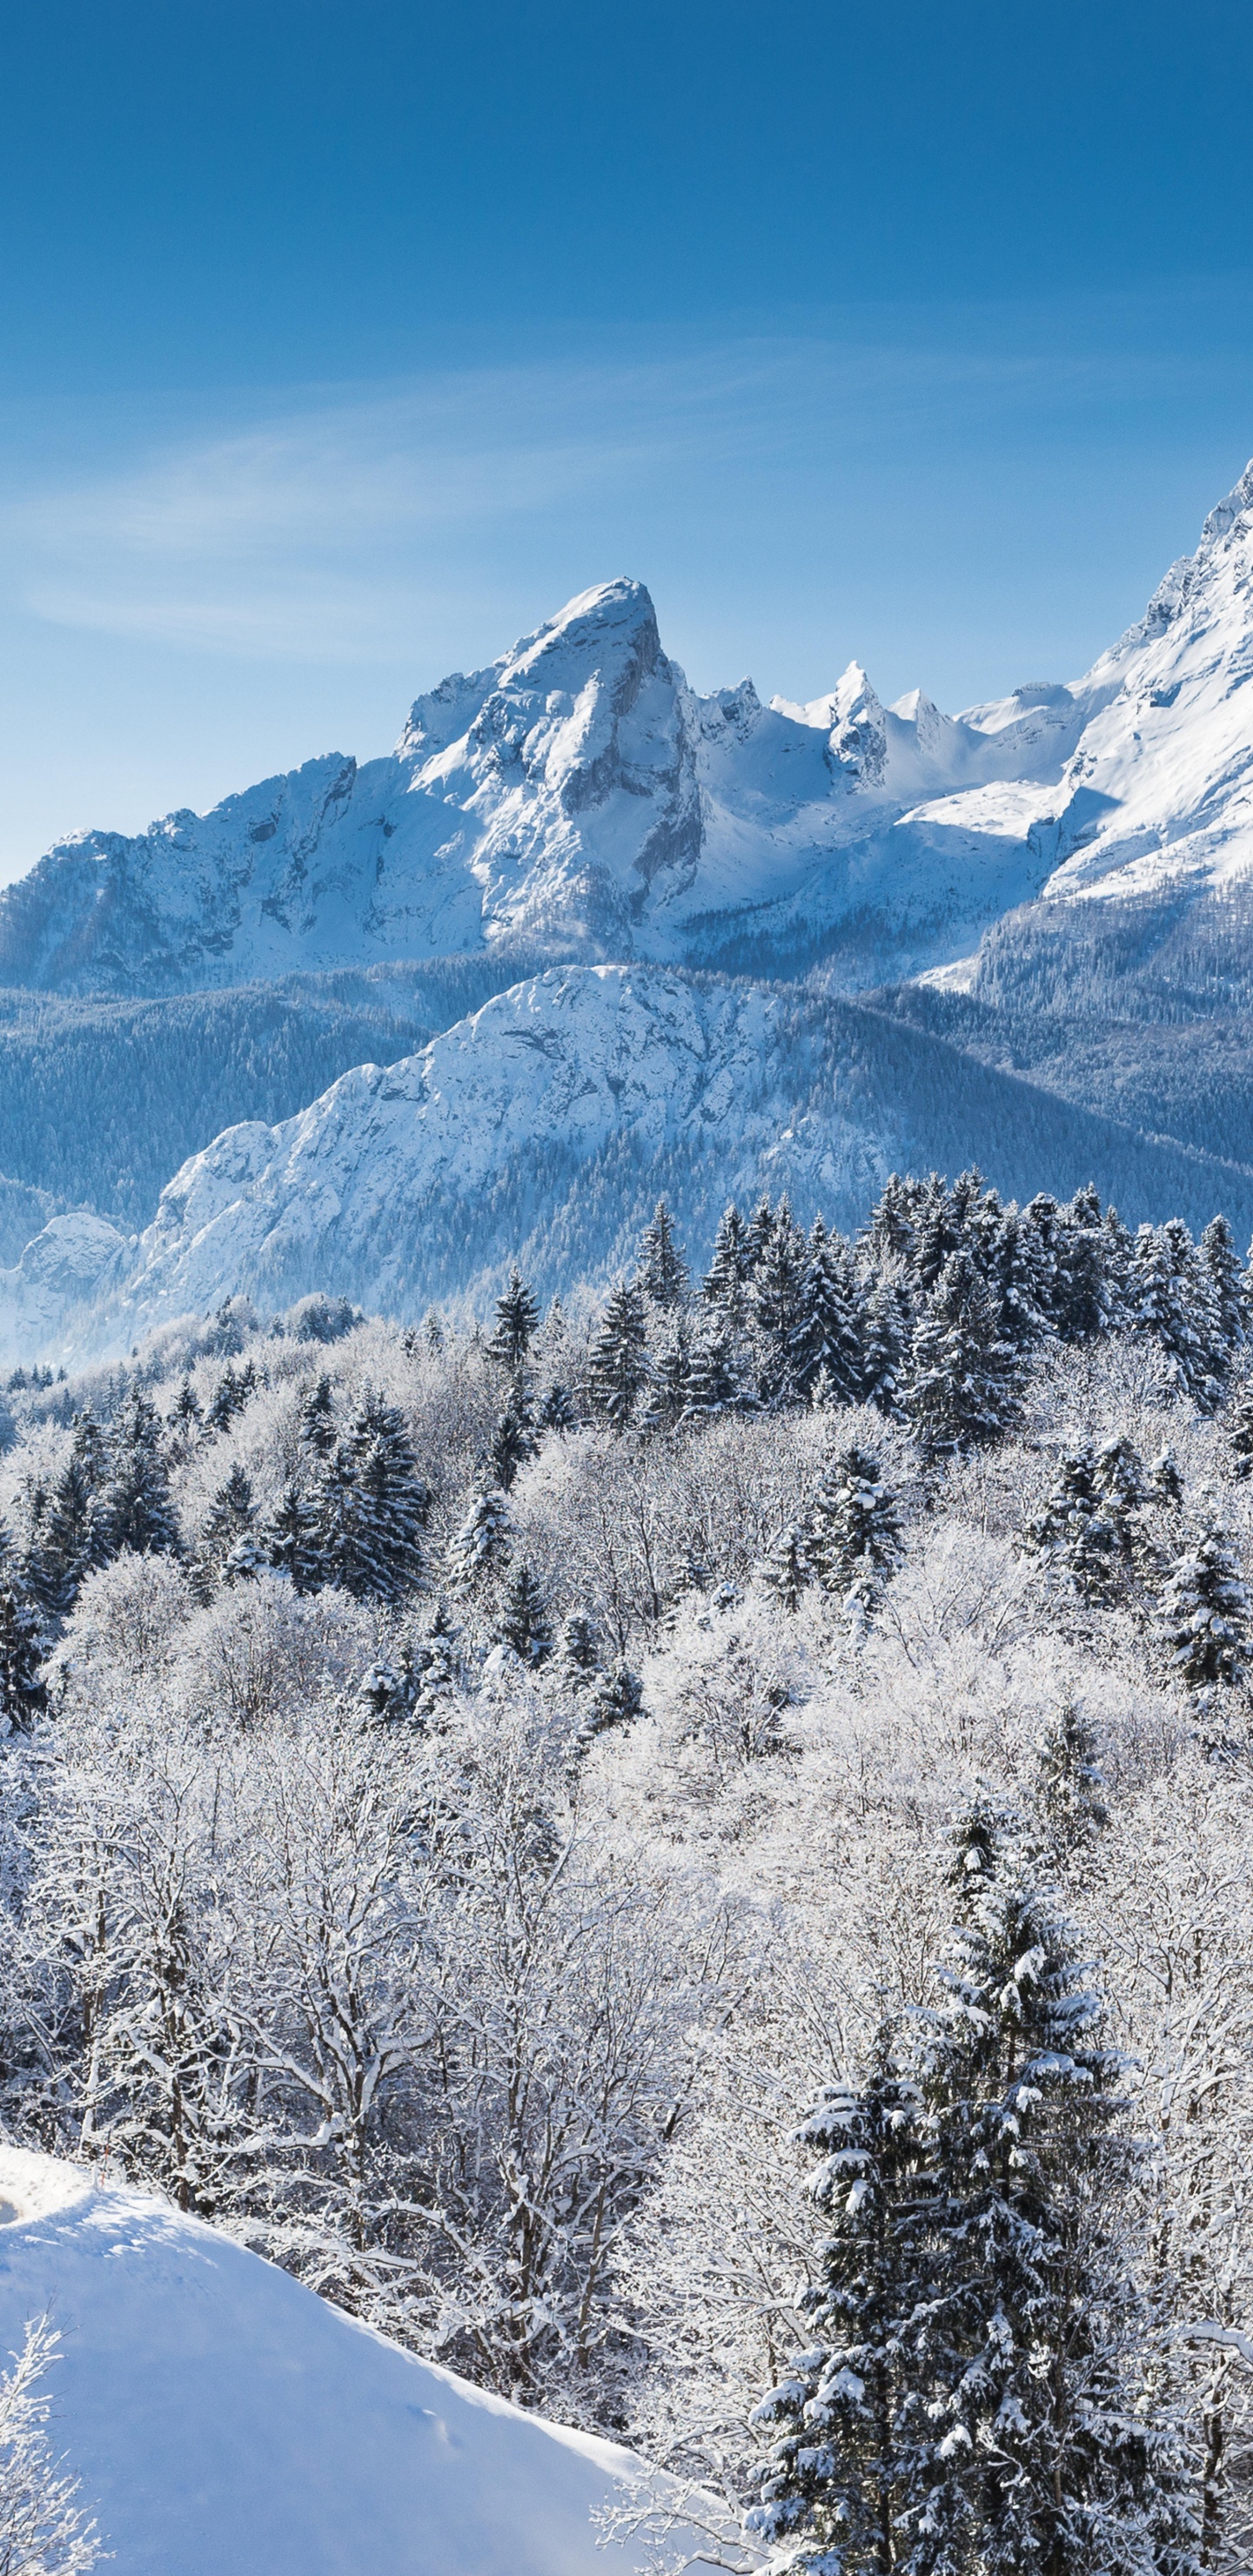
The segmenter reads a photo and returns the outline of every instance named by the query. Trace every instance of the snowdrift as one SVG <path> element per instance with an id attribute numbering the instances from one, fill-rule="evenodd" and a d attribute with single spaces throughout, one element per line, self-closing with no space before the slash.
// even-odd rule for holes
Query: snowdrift
<path id="1" fill-rule="evenodd" d="M 332 2309 L 286 2275 L 213 2230 L 125 2187 L 96 2188 L 86 2173 L 48 2157 L 0 2149 L 0 2357 L 19 2347 L 27 2319 L 47 2310 L 62 2334 L 62 2358 L 50 2375 L 53 2447 L 77 2476 L 120 2576 L 465 2576 L 630 2576 L 634 2552 L 617 2544 L 598 2549 L 593 2514 L 633 2465 L 630 2455 L 603 2441 L 547 2424 L 410 2355 Z"/>

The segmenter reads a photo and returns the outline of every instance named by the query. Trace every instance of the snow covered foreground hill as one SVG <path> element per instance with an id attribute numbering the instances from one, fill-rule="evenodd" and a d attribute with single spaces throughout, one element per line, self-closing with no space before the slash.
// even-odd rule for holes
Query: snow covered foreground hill
<path id="1" fill-rule="evenodd" d="M 210 2228 L 121 2185 L 97 2190 L 84 2171 L 41 2155 L 0 2148 L 0 2355 L 20 2348 L 26 2321 L 47 2311 L 63 2342 L 49 2379 L 53 2435 L 121 2576 L 491 2576 L 629 2576 L 634 2553 L 621 2543 L 598 2548 L 594 2512 L 613 2503 L 632 2456 L 597 2438 L 554 2427 L 420 2361 L 326 2305 L 312 2292 Z"/>

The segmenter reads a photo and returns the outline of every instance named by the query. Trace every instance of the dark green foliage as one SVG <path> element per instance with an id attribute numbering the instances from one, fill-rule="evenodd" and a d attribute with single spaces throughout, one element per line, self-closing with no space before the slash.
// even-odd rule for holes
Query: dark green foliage
<path id="1" fill-rule="evenodd" d="M 487 1464 L 495 1483 L 503 1491 L 510 1491 L 520 1469 L 535 1453 L 537 1447 L 530 1404 L 520 1379 L 515 1384 L 508 1401 L 494 1428 L 489 1446 Z"/>
<path id="2" fill-rule="evenodd" d="M 555 1380 L 548 1388 L 540 1404 L 537 1418 L 540 1429 L 564 1432 L 577 1428 L 578 1414 L 573 1395 L 565 1384 Z"/>
<path id="3" fill-rule="evenodd" d="M 762 1244 L 752 1274 L 751 1312 L 759 1354 L 759 1393 L 766 1404 L 781 1405 L 794 1400 L 797 1394 L 796 1349 L 802 1318 L 802 1299 L 807 1253 L 805 1239 L 795 1224 L 785 1198 Z"/>
<path id="4" fill-rule="evenodd" d="M 317 1513 L 298 1481 L 288 1482 L 277 1505 L 259 1533 L 259 1544 L 265 1560 L 278 1572 L 289 1576 L 298 1594 L 316 1590 L 320 1577 L 317 1537 Z"/>
<path id="5" fill-rule="evenodd" d="M 1171 1667 L 1181 1681 L 1192 1690 L 1239 1684 L 1245 1676 L 1250 1626 L 1248 1596 L 1228 1534 L 1212 1521 L 1205 1521 L 1169 1567 L 1161 1590 L 1160 1611 Z"/>
<path id="6" fill-rule="evenodd" d="M 836 1454 L 825 1467 L 813 1499 L 806 1528 L 804 1558 L 810 1575 L 825 1593 L 849 1604 L 854 1597 L 865 1615 L 875 1607 L 900 1553 L 899 1512 L 895 1494 L 882 1482 L 878 1461 L 871 1453 L 853 1446 Z"/>
<path id="7" fill-rule="evenodd" d="M 519 1560 L 511 1570 L 503 1592 L 497 1631 L 500 1642 L 507 1644 L 525 1664 L 538 1665 L 550 1654 L 553 1644 L 551 1622 L 542 1588 L 524 1561 Z"/>
<path id="8" fill-rule="evenodd" d="M 447 1559 L 450 1580 L 462 1591 L 472 1592 L 502 1573 L 512 1554 L 512 1535 L 506 1496 L 497 1488 L 482 1489 L 473 1497 L 467 1516 L 449 1544 Z"/>
<path id="9" fill-rule="evenodd" d="M 717 1309 L 729 1327 L 737 1329 L 743 1324 L 746 1312 L 746 1291 L 753 1259 L 748 1230 L 737 1206 L 730 1202 L 719 1223 L 710 1266 L 702 1284 L 702 1298 Z"/>
<path id="10" fill-rule="evenodd" d="M 594 1409 L 618 1432 L 624 1431 L 631 1419 L 639 1396 L 648 1379 L 647 1330 L 642 1293 L 637 1286 L 620 1282 L 607 1300 L 602 1321 L 591 1348 L 588 1383 Z"/>
<path id="11" fill-rule="evenodd" d="M 214 1496 L 196 1554 L 194 1581 L 200 1599 L 209 1600 L 220 1581 L 231 1581 L 242 1568 L 242 1560 L 232 1569 L 232 1555 L 242 1542 L 251 1538 L 256 1515 L 251 1482 L 238 1461 Z"/>
<path id="12" fill-rule="evenodd" d="M 511 1271 L 505 1291 L 496 1303 L 494 1328 L 486 1346 L 488 1356 L 498 1362 L 515 1377 L 523 1366 L 539 1323 L 539 1309 L 537 1301 L 515 1265 Z"/>
<path id="13" fill-rule="evenodd" d="M 1044 1853 L 1056 1865 L 1068 1866 L 1109 1822 L 1096 1733 L 1074 1701 L 1067 1700 L 1041 1742 L 1037 1758 L 1035 1802 Z"/>
<path id="14" fill-rule="evenodd" d="M 1253 1472 L 1253 1381 L 1247 1379 L 1242 1382 L 1229 1413 L 1227 1427 L 1233 1474 L 1240 1479 L 1247 1479 Z"/>
<path id="15" fill-rule="evenodd" d="M 420 1581 L 424 1563 L 423 1535 L 430 1512 L 432 1494 L 418 1470 L 402 1415 L 377 1397 L 366 1396 L 345 1436 L 325 1458 L 311 1496 L 313 1516 L 312 1543 L 320 1582 L 341 1587 L 358 1598 L 397 1603 Z"/>
<path id="16" fill-rule="evenodd" d="M 1146 2404 L 1153 2323 L 1136 2285 L 1131 2219 L 1135 2161 L 1120 2091 L 1121 2061 L 1102 2041 L 1103 2004 L 1071 1936 L 1033 1885 L 1003 1818 L 979 1805 L 961 1821 L 951 1880 L 958 1906 L 934 2013 L 881 2027 L 863 2080 L 830 2087 L 802 2136 L 825 2152 L 811 2189 L 824 2221 L 819 2278 L 803 2300 L 815 2337 L 758 2410 L 758 2421 L 780 2430 L 752 2526 L 781 2576 L 1085 2576 L 1192 2576 L 1195 2540 L 1174 2433 Z"/>
<path id="17" fill-rule="evenodd" d="M 903 1391 L 903 1407 L 911 1430 L 925 1456 L 932 1458 L 988 1444 L 1003 1436 L 1017 1416 L 1021 1368 L 1016 1350 L 1000 1336 L 996 1299 L 979 1277 L 968 1253 L 955 1253 L 948 1260 L 924 1306 L 913 1331 Z"/>
<path id="18" fill-rule="evenodd" d="M 314 1458 L 327 1458 L 334 1447 L 337 1435 L 333 1392 L 329 1375 L 323 1373 L 307 1391 L 301 1402 L 299 1418 L 299 1436 L 301 1444 Z"/>
<path id="19" fill-rule="evenodd" d="M 672 1220 L 664 1199 L 660 1199 L 643 1237 L 640 1251 L 639 1284 L 653 1303 L 665 1310 L 682 1305 L 688 1290 L 688 1269 L 676 1240 Z"/>
<path id="20" fill-rule="evenodd" d="M 601 1676 L 591 1695 L 586 1722 L 588 1734 L 598 1734 L 608 1728 L 631 1723 L 641 1714 L 643 1706 L 642 1685 L 638 1676 L 620 1656 Z"/>
<path id="21" fill-rule="evenodd" d="M 181 1554 L 181 1540 L 170 1497 L 168 1472 L 160 1447 L 160 1425 L 154 1407 L 141 1388 L 133 1388 L 111 1439 L 110 1474 L 100 1507 L 101 1543 L 110 1557 L 127 1548 L 137 1553 Z"/>
<path id="22" fill-rule="evenodd" d="M 37 1605 L 7 1559 L 0 1556 L 0 1732 L 28 1732 L 46 1704 L 46 1692 L 39 1674 L 48 1643 Z"/>

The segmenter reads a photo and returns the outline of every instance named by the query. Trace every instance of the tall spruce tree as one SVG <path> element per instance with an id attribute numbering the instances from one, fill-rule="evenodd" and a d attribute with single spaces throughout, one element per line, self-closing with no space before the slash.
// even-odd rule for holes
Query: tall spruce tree
<path id="1" fill-rule="evenodd" d="M 810 1574 L 823 1591 L 870 1615 L 900 1554 L 899 1510 L 895 1493 L 883 1482 L 877 1457 L 855 1445 L 836 1453 L 823 1470 L 811 1506 L 806 1527 L 805 1555 Z"/>
<path id="2" fill-rule="evenodd" d="M 955 2576 L 955 2570 L 1047 2576 L 1188 2576 L 1196 2561 L 1185 2474 L 1171 2426 L 1154 2422 L 1147 2398 L 1146 2364 L 1152 2324 L 1137 2284 L 1131 2225 L 1135 2159 L 1121 2089 L 1124 2062 L 1103 2041 L 1104 2004 L 1072 1935 L 1033 1882 L 1014 1837 L 986 1806 L 975 1805 L 961 1822 L 952 1874 L 958 1912 L 941 1975 L 944 1998 L 921 2039 L 919 2060 L 929 2222 L 920 2300 L 904 2332 L 910 2378 L 898 2422 L 910 2442 L 909 2497 L 898 2517 L 899 2563 L 913 2576 Z"/>
<path id="3" fill-rule="evenodd" d="M 928 2267 L 919 2090 L 903 2067 L 890 2023 L 878 2032 L 864 2077 L 829 2086 L 796 2138 L 823 2154 L 808 2190 L 823 2224 L 819 2277 L 799 2298 L 813 2339 L 808 2349 L 792 2357 L 785 2376 L 755 2411 L 753 2424 L 776 2434 L 762 2480 L 762 2502 L 746 2517 L 750 2539 L 770 2549 L 770 2569 L 814 2576 L 892 2576 L 901 2564 L 899 2517 L 909 2504 L 912 2446 L 902 2428 L 903 2330 L 912 2317 Z"/>
<path id="4" fill-rule="evenodd" d="M 514 1377 L 522 1368 L 539 1325 L 539 1303 L 515 1266 L 511 1270 L 505 1290 L 496 1303 L 494 1328 L 486 1346 L 488 1356 L 498 1362 Z"/>
<path id="5" fill-rule="evenodd" d="M 46 1704 L 46 1690 L 41 1678 L 41 1666 L 49 1644 L 38 1607 L 8 1557 L 0 1558 L 0 1732 L 28 1733 Z"/>
<path id="6" fill-rule="evenodd" d="M 746 1293 L 752 1262 L 747 1226 L 736 1204 L 731 1201 L 720 1219 L 709 1269 L 702 1283 L 701 1294 L 704 1301 L 716 1308 L 732 1331 L 742 1328 L 746 1314 Z"/>
<path id="7" fill-rule="evenodd" d="M 497 1627 L 497 1636 L 526 1664 L 537 1666 L 552 1652 L 553 1636 L 547 1602 L 541 1586 L 524 1560 L 519 1560 L 511 1569 L 504 1589 Z"/>
<path id="8" fill-rule="evenodd" d="M 1213 1517 L 1203 1520 L 1187 1544 L 1167 1567 L 1160 1598 L 1160 1614 L 1172 1670 L 1187 1687 L 1196 1691 L 1236 1685 L 1246 1677 L 1250 1637 L 1250 1602 L 1229 1535 Z"/>
<path id="9" fill-rule="evenodd" d="M 101 1506 L 100 1523 L 102 1543 L 111 1557 L 121 1552 L 180 1554 L 181 1538 L 170 1495 L 168 1470 L 161 1450 L 159 1421 L 149 1397 L 136 1385 L 126 1403 L 110 1444 L 110 1473 Z"/>
<path id="10" fill-rule="evenodd" d="M 658 1201 L 653 1218 L 642 1236 L 638 1279 L 646 1295 L 659 1307 L 670 1309 L 680 1306 L 687 1296 L 689 1273 L 674 1233 L 673 1222 L 664 1198 Z"/>
<path id="11" fill-rule="evenodd" d="M 594 1409 L 619 1433 L 626 1430 L 648 1377 L 647 1332 L 643 1299 L 639 1286 L 620 1281 L 611 1293 L 591 1347 L 588 1374 L 588 1389 Z"/>
<path id="12" fill-rule="evenodd" d="M 904 1381 L 903 1407 L 911 1430 L 925 1456 L 933 1458 L 992 1443 L 1007 1431 L 1019 1410 L 1020 1356 L 999 1332 L 996 1301 L 965 1251 L 949 1257 L 915 1324 Z"/>
<path id="13" fill-rule="evenodd" d="M 208 1601 L 225 1577 L 225 1570 L 234 1550 L 252 1535 L 256 1515 L 251 1481 L 237 1461 L 213 1498 L 196 1553 L 193 1580 L 199 1598 Z"/>
<path id="14" fill-rule="evenodd" d="M 498 1488 L 477 1490 L 464 1520 L 450 1541 L 445 1558 L 451 1583 L 462 1592 L 473 1592 L 503 1573 L 512 1555 L 513 1541 L 507 1498 Z"/>
<path id="15" fill-rule="evenodd" d="M 317 1513 L 299 1481 L 290 1480 L 258 1533 L 258 1543 L 264 1561 L 290 1579 L 296 1592 L 303 1594 L 315 1590 L 321 1580 L 317 1540 Z"/>

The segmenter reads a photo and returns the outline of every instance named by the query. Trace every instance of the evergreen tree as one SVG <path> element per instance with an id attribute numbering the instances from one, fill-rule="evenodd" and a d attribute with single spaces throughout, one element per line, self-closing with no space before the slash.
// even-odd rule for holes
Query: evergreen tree
<path id="1" fill-rule="evenodd" d="M 257 1384 L 256 1372 L 250 1360 L 238 1373 L 229 1360 L 217 1386 L 206 1417 L 206 1429 L 213 1434 L 222 1434 L 246 1407 Z"/>
<path id="2" fill-rule="evenodd" d="M 547 1390 L 539 1407 L 538 1420 L 540 1428 L 560 1433 L 578 1428 L 578 1413 L 574 1398 L 568 1386 L 555 1380 Z"/>
<path id="3" fill-rule="evenodd" d="M 742 1329 L 747 1310 L 746 1295 L 753 1255 L 750 1247 L 748 1230 L 737 1206 L 730 1202 L 719 1223 L 710 1267 L 702 1284 L 702 1298 L 717 1309 L 731 1330 Z"/>
<path id="4" fill-rule="evenodd" d="M 424 1563 L 423 1535 L 434 1497 L 418 1470 L 402 1414 L 373 1394 L 365 1396 L 344 1438 L 324 1460 L 312 1496 L 312 1539 L 320 1583 L 337 1585 L 357 1598 L 397 1603 L 420 1581 Z"/>
<path id="5" fill-rule="evenodd" d="M 871 1453 L 853 1446 L 836 1454 L 827 1465 L 817 1487 L 807 1523 L 805 1553 L 810 1572 L 823 1591 L 851 1605 L 855 1598 L 863 1615 L 869 1615 L 880 1599 L 885 1581 L 898 1561 L 900 1545 L 899 1511 L 895 1494 L 882 1482 L 878 1461 Z"/>
<path id="6" fill-rule="evenodd" d="M 1243 1274 L 1234 1235 L 1227 1219 L 1220 1214 L 1213 1218 L 1202 1234 L 1198 1248 L 1201 1264 L 1211 1292 L 1217 1316 L 1220 1341 L 1228 1363 L 1246 1339 Z"/>
<path id="7" fill-rule="evenodd" d="M 511 1489 L 522 1466 L 535 1454 L 537 1446 L 530 1405 L 520 1379 L 515 1384 L 508 1401 L 494 1428 L 489 1446 L 487 1462 L 495 1484 L 504 1492 Z"/>
<path id="8" fill-rule="evenodd" d="M 106 1464 L 104 1444 L 94 1419 L 87 1413 L 76 1424 L 68 1460 L 52 1489 L 40 1532 L 36 1558 L 30 1569 L 30 1585 L 36 1604 L 46 1618 L 61 1618 L 68 1613 L 87 1574 L 108 1560 L 110 1543 L 104 1499 Z"/>
<path id="9" fill-rule="evenodd" d="M 903 2564 L 898 2521 L 909 2501 L 911 2446 L 902 2424 L 902 2326 L 913 2314 L 925 2257 L 925 2220 L 913 2214 L 923 2193 L 919 2089 L 900 2066 L 890 2026 L 878 2032 L 864 2080 L 829 2086 L 796 2137 L 823 2154 L 808 2190 L 823 2223 L 820 2278 L 800 2294 L 812 2341 L 754 2413 L 753 2423 L 777 2432 L 762 2482 L 762 2502 L 746 2516 L 750 2539 L 769 2548 L 771 2570 L 811 2571 L 816 2576 L 886 2576 Z"/>
<path id="10" fill-rule="evenodd" d="M 882 1414 L 891 1415 L 897 1412 L 911 1330 L 909 1303 L 904 1285 L 894 1274 L 876 1277 L 865 1302 L 863 1318 L 863 1388 L 865 1400 L 873 1402 Z"/>
<path id="11" fill-rule="evenodd" d="M 839 1236 L 828 1236 L 817 1224 L 812 1231 L 800 1282 L 798 1312 L 791 1343 L 791 1381 L 799 1396 L 809 1399 L 821 1374 L 830 1392 L 827 1400 L 832 1406 L 856 1404 L 862 1398 L 865 1375 L 865 1333 L 864 1300 L 849 1248 Z"/>
<path id="12" fill-rule="evenodd" d="M 1038 1748 L 1034 1806 L 1042 1828 L 1041 1839 L 1045 1855 L 1055 1865 L 1066 1866 L 1109 1822 L 1095 1731 L 1073 1700 L 1067 1700 Z"/>
<path id="13" fill-rule="evenodd" d="M 774 1540 L 762 1564 L 760 1579 L 763 1587 L 786 1612 L 793 1613 L 798 1609 L 802 1594 L 812 1580 L 808 1529 L 804 1524 L 793 1523 L 786 1526 Z"/>
<path id="14" fill-rule="evenodd" d="M 593 1407 L 620 1433 L 627 1428 L 648 1375 L 646 1326 L 642 1294 L 637 1286 L 619 1282 L 609 1297 L 590 1354 L 588 1384 Z"/>
<path id="15" fill-rule="evenodd" d="M 1102 2042 L 1103 2002 L 1067 1928 L 1057 1921 L 995 1816 L 975 1807 L 959 1829 L 953 1879 L 959 1910 L 941 1979 L 946 1994 L 921 2047 L 928 2243 L 903 2341 L 909 2358 L 897 2425 L 909 2441 L 908 2496 L 896 2518 L 900 2563 L 913 2576 L 980 2570 L 992 2576 L 1184 2575 L 1193 2568 L 1193 2529 L 1173 2433 L 1155 2425 L 1143 2402 L 1149 2323 L 1126 2245 L 1135 2152 L 1123 2126 L 1122 2060 Z"/>
<path id="16" fill-rule="evenodd" d="M 688 1414 L 692 1380 L 692 1359 L 686 1319 L 682 1314 L 672 1311 L 662 1313 L 660 1335 L 651 1359 L 649 1385 L 636 1415 L 641 1427 L 671 1429 Z"/>
<path id="17" fill-rule="evenodd" d="M 414 1686 L 413 1715 L 425 1724 L 441 1718 L 457 1686 L 460 1675 L 460 1661 L 457 1649 L 459 1631 L 440 1597 L 429 1629 L 413 1650 Z"/>
<path id="18" fill-rule="evenodd" d="M 238 1461 L 213 1499 L 197 1551 L 194 1580 L 199 1598 L 208 1601 L 224 1576 L 225 1568 L 239 1542 L 251 1536 L 256 1513 L 250 1480 Z"/>
<path id="19" fill-rule="evenodd" d="M 614 1727 L 631 1723 L 642 1713 L 643 1703 L 642 1685 L 638 1675 L 626 1665 L 625 1658 L 619 1657 L 600 1677 L 591 1694 L 584 1731 L 590 1736 Z"/>
<path id="20" fill-rule="evenodd" d="M 301 1446 L 315 1458 L 326 1459 L 336 1444 L 337 1432 L 333 1391 L 329 1376 L 323 1373 L 306 1393 L 300 1406 L 298 1432 Z"/>
<path id="21" fill-rule="evenodd" d="M 1146 1477 L 1147 1495 L 1151 1501 L 1171 1507 L 1178 1507 L 1184 1500 L 1184 1483 L 1173 1446 L 1165 1445 L 1149 1464 Z"/>
<path id="22" fill-rule="evenodd" d="M 802 1288 L 806 1267 L 806 1242 L 794 1223 L 786 1198 L 781 1204 L 754 1267 L 751 1306 L 759 1357 L 759 1390 L 767 1405 L 791 1401 L 796 1393 L 795 1352 L 802 1315 Z"/>
<path id="23" fill-rule="evenodd" d="M 652 1221 L 642 1236 L 638 1279 L 643 1292 L 660 1308 L 672 1309 L 684 1303 L 688 1287 L 688 1269 L 675 1239 L 673 1223 L 664 1200 L 657 1203 Z"/>
<path id="24" fill-rule="evenodd" d="M 957 1253 L 948 1260 L 914 1327 L 903 1391 L 905 1416 L 924 1456 L 932 1458 L 996 1441 L 1010 1427 L 1019 1406 L 1019 1356 L 998 1332 L 995 1298 L 978 1276 L 968 1253 Z"/>
<path id="25" fill-rule="evenodd" d="M 1247 1479 L 1253 1472 L 1253 1379 L 1245 1379 L 1232 1405 L 1228 1421 L 1228 1438 L 1232 1459 L 1232 1473 L 1238 1479 Z"/>
<path id="26" fill-rule="evenodd" d="M 767 1195 L 763 1194 L 745 1230 L 744 1245 L 746 1282 L 751 1283 L 755 1278 L 775 1230 L 776 1220 Z"/>
<path id="27" fill-rule="evenodd" d="M 562 1623 L 557 1642 L 555 1664 L 559 1680 L 565 1687 L 577 1689 L 589 1686 L 601 1670 L 595 1630 L 592 1621 L 582 1612 L 569 1613 Z"/>
<path id="28" fill-rule="evenodd" d="M 0 1557 L 0 1732 L 27 1733 L 47 1703 L 40 1669 L 48 1646 L 38 1609 L 10 1563 Z"/>
<path id="29" fill-rule="evenodd" d="M 201 1430 L 203 1421 L 203 1411 L 189 1377 L 184 1379 L 170 1416 L 171 1426 L 182 1447 L 187 1450 L 193 1445 Z"/>
<path id="30" fill-rule="evenodd" d="M 1116 1596 L 1123 1580 L 1131 1545 L 1123 1514 L 1098 1480 L 1092 1447 L 1081 1444 L 1062 1453 L 1043 1511 L 1027 1524 L 1024 1541 L 1029 1552 L 1039 1557 L 1087 1603 L 1106 1603 Z"/>
<path id="31" fill-rule="evenodd" d="M 519 1560 L 510 1572 L 503 1595 L 496 1633 L 500 1641 L 510 1647 L 524 1663 L 538 1666 L 552 1651 L 552 1630 L 544 1593 L 524 1560 Z"/>
<path id="32" fill-rule="evenodd" d="M 317 1513 L 297 1481 L 289 1481 L 276 1506 L 257 1536 L 263 1560 L 276 1571 L 289 1577 L 297 1594 L 315 1590 L 321 1580 L 317 1540 Z"/>
<path id="33" fill-rule="evenodd" d="M 1203 1522 L 1186 1548 L 1170 1564 L 1161 1590 L 1160 1611 L 1172 1668 L 1187 1687 L 1196 1690 L 1240 1683 L 1245 1675 L 1250 1623 L 1248 1596 L 1228 1534 L 1211 1518 Z"/>
<path id="34" fill-rule="evenodd" d="M 506 1496 L 497 1488 L 480 1489 L 472 1499 L 466 1518 L 449 1543 L 446 1561 L 451 1582 L 460 1590 L 472 1591 L 502 1573 L 512 1554 L 512 1533 Z"/>
<path id="35" fill-rule="evenodd" d="M 1179 1389 L 1203 1410 L 1214 1409 L 1226 1361 L 1213 1292 L 1186 1227 L 1176 1219 L 1158 1227 L 1144 1225 L 1139 1228 L 1128 1273 L 1126 1314 L 1130 1330 L 1154 1336 L 1166 1357 Z"/>
<path id="36" fill-rule="evenodd" d="M 916 1186 L 894 1172 L 889 1177 L 864 1233 L 863 1244 L 876 1270 L 881 1271 L 890 1263 L 912 1264 L 915 1236 Z"/>
<path id="37" fill-rule="evenodd" d="M 160 1425 L 154 1407 L 141 1388 L 134 1387 L 111 1443 L 111 1471 L 100 1509 L 101 1543 L 111 1557 L 126 1549 L 139 1553 L 181 1553 L 181 1540 L 170 1497 L 168 1471 L 160 1448 Z"/>
<path id="38" fill-rule="evenodd" d="M 486 1346 L 488 1356 L 499 1363 L 515 1378 L 522 1368 L 539 1324 L 539 1308 L 536 1299 L 515 1265 L 511 1270 L 506 1289 L 496 1303 L 494 1328 Z"/>
<path id="39" fill-rule="evenodd" d="M 697 1332 L 690 1349 L 685 1418 L 692 1420 L 708 1418 L 737 1408 L 743 1399 L 735 1365 L 730 1329 L 723 1324 Z"/>
<path id="40" fill-rule="evenodd" d="M 1079 1190 L 1064 1211 L 1057 1249 L 1056 1287 L 1053 1320 L 1061 1338 L 1077 1344 L 1095 1339 L 1109 1327 L 1110 1299 L 1100 1198 L 1094 1184 Z"/>

